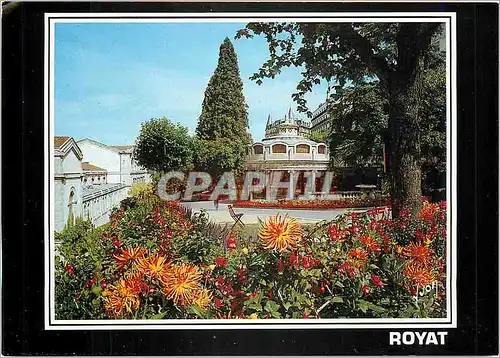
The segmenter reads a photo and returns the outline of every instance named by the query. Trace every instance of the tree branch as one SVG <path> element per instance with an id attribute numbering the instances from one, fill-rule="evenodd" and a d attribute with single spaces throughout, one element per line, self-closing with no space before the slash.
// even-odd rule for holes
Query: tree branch
<path id="1" fill-rule="evenodd" d="M 346 43 L 353 48 L 356 52 L 367 64 L 375 73 L 379 78 L 379 80 L 385 82 L 390 71 L 389 67 L 384 56 L 375 54 L 374 48 L 370 42 L 364 37 L 354 30 L 351 24 L 338 24 L 343 34 L 339 37 L 341 41 Z"/>
<path id="2" fill-rule="evenodd" d="M 412 72 L 415 67 L 417 62 L 425 50 L 429 48 L 432 37 L 440 26 L 440 23 L 405 23 L 401 25 L 400 30 L 396 39 L 398 51 L 398 65 L 399 69 L 408 74 L 412 73 Z"/>

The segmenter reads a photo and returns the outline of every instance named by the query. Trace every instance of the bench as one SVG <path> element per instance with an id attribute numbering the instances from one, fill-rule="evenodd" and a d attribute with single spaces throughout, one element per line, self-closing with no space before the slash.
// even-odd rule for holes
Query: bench
<path id="1" fill-rule="evenodd" d="M 228 205 L 228 210 L 231 217 L 235 222 L 231 228 L 231 229 L 235 227 L 234 226 L 238 224 L 239 225 L 244 228 L 245 224 L 241 221 L 241 217 L 245 214 L 241 213 L 237 214 L 235 213 L 232 205 Z"/>

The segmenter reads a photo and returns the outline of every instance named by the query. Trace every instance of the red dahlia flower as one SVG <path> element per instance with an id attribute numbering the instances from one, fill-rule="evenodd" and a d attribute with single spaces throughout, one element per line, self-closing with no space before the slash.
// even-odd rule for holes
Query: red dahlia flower
<path id="1" fill-rule="evenodd" d="M 216 266 L 223 267 L 227 264 L 227 258 L 217 257 L 215 260 L 215 262 Z"/>
<path id="2" fill-rule="evenodd" d="M 375 275 L 373 274 L 371 274 L 371 278 L 370 279 L 372 284 L 377 287 L 381 288 L 383 287 L 383 283 L 381 279 Z"/>
<path id="3" fill-rule="evenodd" d="M 337 271 L 341 273 L 345 273 L 351 278 L 355 276 L 355 270 L 353 266 L 346 262 L 338 266 L 338 267 Z"/>
<path id="4" fill-rule="evenodd" d="M 69 274 L 67 275 L 72 275 L 73 273 L 73 268 L 70 264 L 68 264 L 64 266 L 65 271 Z"/>
<path id="5" fill-rule="evenodd" d="M 368 287 L 364 284 L 362 284 L 361 288 L 362 296 L 366 296 L 368 293 Z"/>
<path id="6" fill-rule="evenodd" d="M 226 248 L 230 251 L 236 249 L 237 242 L 235 238 L 232 236 L 228 236 L 226 239 Z"/>

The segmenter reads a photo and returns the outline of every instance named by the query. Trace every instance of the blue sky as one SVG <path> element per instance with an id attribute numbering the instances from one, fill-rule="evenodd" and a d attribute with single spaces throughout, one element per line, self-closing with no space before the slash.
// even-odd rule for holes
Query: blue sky
<path id="1" fill-rule="evenodd" d="M 250 131 L 255 141 L 262 138 L 268 113 L 276 119 L 284 115 L 290 106 L 295 108 L 291 95 L 301 77 L 300 69 L 293 68 L 285 69 L 276 79 L 265 80 L 261 87 L 248 79 L 268 57 L 267 42 L 262 38 L 233 40 L 236 30 L 242 28 L 245 24 L 231 23 L 84 23 L 79 24 L 57 23 L 55 30 L 55 135 L 73 136 L 77 139 L 88 137 L 109 145 L 132 144 L 138 134 L 141 123 L 151 118 L 164 116 L 187 127 L 194 134 L 206 86 L 217 64 L 219 46 L 226 36 L 231 39 L 237 53 L 244 92 L 249 108 Z M 326 83 L 315 86 L 314 92 L 306 96 L 310 110 L 315 108 L 325 99 Z"/>

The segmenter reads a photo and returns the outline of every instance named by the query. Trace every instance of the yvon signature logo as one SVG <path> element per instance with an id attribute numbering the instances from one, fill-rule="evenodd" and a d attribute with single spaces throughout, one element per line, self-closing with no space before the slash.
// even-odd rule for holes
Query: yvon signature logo
<path id="1" fill-rule="evenodd" d="M 446 342 L 446 338 L 449 333 L 445 331 L 441 332 L 418 332 L 407 331 L 403 332 L 389 332 L 389 345 L 412 345 L 416 344 L 421 345 L 444 345 Z"/>

